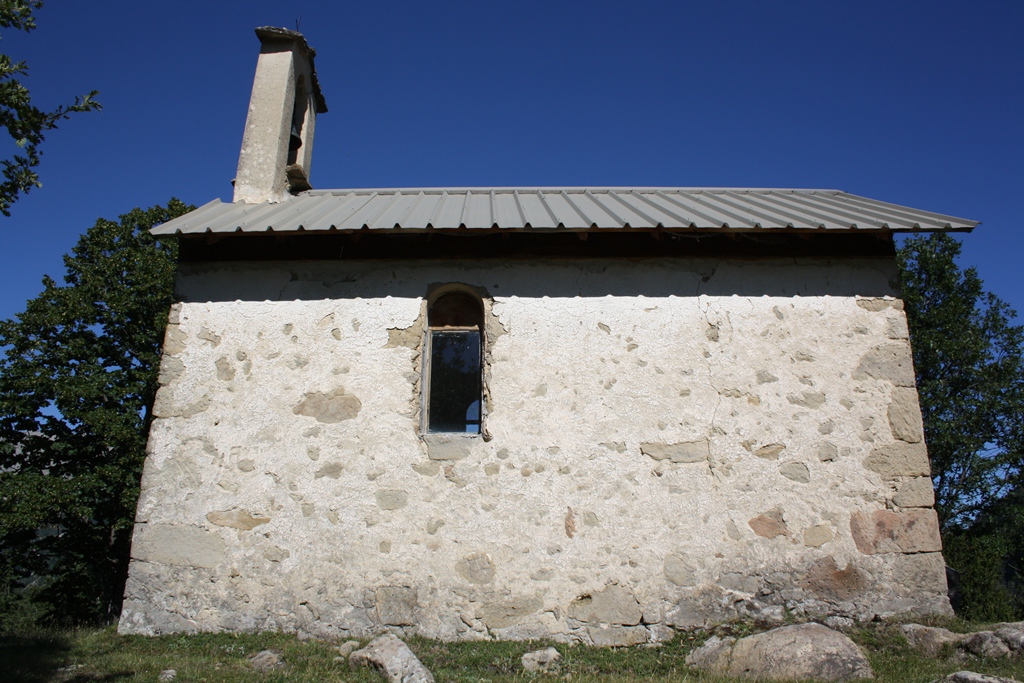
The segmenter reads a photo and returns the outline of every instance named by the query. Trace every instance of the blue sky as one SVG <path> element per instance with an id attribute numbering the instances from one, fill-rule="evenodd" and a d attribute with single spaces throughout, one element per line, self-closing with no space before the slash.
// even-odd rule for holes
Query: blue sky
<path id="1" fill-rule="evenodd" d="M 798 187 L 831 188 L 984 222 L 964 239 L 963 265 L 976 265 L 988 288 L 1024 313 L 1022 208 L 1024 188 L 1024 6 L 1021 2 L 553 2 L 285 2 L 50 0 L 37 15 L 38 29 L 29 34 L 3 30 L 0 51 L 30 63 L 29 86 L 38 105 L 49 108 L 96 88 L 104 111 L 76 116 L 47 137 L 40 173 L 44 185 L 14 205 L 12 218 L 0 218 L 0 319 L 12 316 L 40 291 L 42 275 L 62 276 L 61 257 L 99 216 L 112 218 L 134 207 L 165 203 L 172 195 L 196 204 L 230 196 L 259 43 L 252 30 L 258 25 L 299 26 L 317 52 L 318 73 L 330 111 L 319 117 L 310 179 L 315 188 L 429 186 L 556 185 Z"/>

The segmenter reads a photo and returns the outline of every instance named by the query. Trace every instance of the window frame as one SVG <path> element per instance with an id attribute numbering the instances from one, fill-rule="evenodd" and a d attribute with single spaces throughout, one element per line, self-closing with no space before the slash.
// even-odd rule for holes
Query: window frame
<path id="1" fill-rule="evenodd" d="M 485 389 L 485 352 L 487 343 L 484 324 L 486 311 L 482 297 L 476 292 L 466 287 L 456 286 L 445 286 L 434 292 L 426 301 L 424 333 L 421 360 L 420 434 L 424 436 L 434 435 L 459 436 L 474 438 L 483 436 L 486 412 Z M 479 392 L 479 415 L 476 431 L 446 431 L 434 430 L 430 428 L 433 339 L 433 332 L 474 332 L 478 334 L 479 342 L 478 382 Z M 463 295 L 473 300 L 476 308 L 474 313 L 477 318 L 477 325 L 431 325 L 431 314 L 437 302 L 449 295 Z"/>

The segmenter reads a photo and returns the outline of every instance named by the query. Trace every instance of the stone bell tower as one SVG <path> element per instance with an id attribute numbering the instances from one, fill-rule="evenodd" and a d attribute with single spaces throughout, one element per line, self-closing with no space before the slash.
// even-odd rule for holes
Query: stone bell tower
<path id="1" fill-rule="evenodd" d="M 255 30 L 261 45 L 234 185 L 233 202 L 257 203 L 282 201 L 291 195 L 310 189 L 309 176 L 316 115 L 328 111 L 314 69 L 315 52 L 298 32 L 276 27 L 260 27 Z"/>

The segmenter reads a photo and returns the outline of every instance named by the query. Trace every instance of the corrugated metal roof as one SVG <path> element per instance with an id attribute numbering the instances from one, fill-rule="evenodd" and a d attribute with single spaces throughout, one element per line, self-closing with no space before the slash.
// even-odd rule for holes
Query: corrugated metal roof
<path id="1" fill-rule="evenodd" d="M 707 188 L 437 188 L 329 190 L 309 191 L 279 203 L 255 204 L 213 202 L 151 230 L 156 235 L 220 233 L 380 230 L 590 230 L 657 229 L 680 230 L 847 230 L 924 231 L 973 229 L 979 222 L 877 201 L 836 190 Z"/>

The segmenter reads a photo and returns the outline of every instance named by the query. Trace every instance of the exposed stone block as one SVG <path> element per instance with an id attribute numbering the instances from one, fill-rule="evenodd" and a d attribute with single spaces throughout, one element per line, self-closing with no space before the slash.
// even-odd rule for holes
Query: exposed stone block
<path id="1" fill-rule="evenodd" d="M 624 625 L 634 625 L 639 624 L 642 614 L 639 604 L 629 589 L 613 583 L 604 589 L 581 597 L 571 603 L 568 610 L 569 616 L 582 622 Z"/>
<path id="2" fill-rule="evenodd" d="M 701 439 L 696 441 L 673 443 L 642 443 L 640 447 L 642 453 L 657 461 L 668 460 L 674 463 L 692 463 L 708 460 L 710 453 L 710 448 L 708 439 Z"/>
<path id="3" fill-rule="evenodd" d="M 195 526 L 170 524 L 150 524 L 137 526 L 132 555 L 134 559 L 149 562 L 179 566 L 188 566 L 210 568 L 217 566 L 223 559 L 226 547 L 223 540 L 219 534 Z"/>
<path id="4" fill-rule="evenodd" d="M 887 381 L 898 387 L 914 387 L 916 383 L 912 359 L 909 346 L 905 344 L 887 344 L 871 350 L 862 357 L 852 376 L 854 380 L 871 379 Z"/>
<path id="5" fill-rule="evenodd" d="M 858 298 L 856 302 L 859 307 L 872 312 L 878 312 L 886 309 L 891 306 L 891 301 L 883 298 Z"/>
<path id="6" fill-rule="evenodd" d="M 791 404 L 812 409 L 818 409 L 825 404 L 826 398 L 824 393 L 820 392 L 803 391 L 798 395 L 791 395 L 787 396 L 787 401 Z"/>
<path id="7" fill-rule="evenodd" d="M 268 523 L 270 519 L 269 517 L 252 515 L 248 510 L 236 510 L 218 511 L 212 511 L 206 515 L 207 520 L 214 525 L 242 530 L 250 530 L 260 525 Z"/>
<path id="8" fill-rule="evenodd" d="M 782 452 L 786 449 L 786 445 L 779 443 L 772 443 L 759 447 L 753 451 L 754 455 L 761 458 L 771 460 L 777 460 Z"/>
<path id="9" fill-rule="evenodd" d="M 897 506 L 906 508 L 917 507 L 932 507 L 935 501 L 933 483 L 930 477 L 916 477 L 902 481 L 899 485 L 898 491 L 892 500 Z"/>
<path id="10" fill-rule="evenodd" d="M 422 318 L 418 318 L 416 323 L 407 328 L 402 329 L 392 328 L 388 329 L 388 341 L 385 348 L 401 348 L 418 349 L 423 341 L 423 331 Z"/>
<path id="11" fill-rule="evenodd" d="M 910 443 L 919 443 L 923 441 L 923 426 L 917 391 L 913 388 L 901 387 L 895 387 L 892 392 L 891 399 L 888 409 L 888 418 L 893 438 Z"/>
<path id="12" fill-rule="evenodd" d="M 438 474 L 440 470 L 439 462 L 429 461 L 427 462 L 420 462 L 412 463 L 411 466 L 414 471 L 425 476 L 434 476 Z"/>
<path id="13" fill-rule="evenodd" d="M 937 517 L 933 509 L 912 509 L 899 513 L 887 510 L 877 510 L 871 513 L 858 511 L 852 514 L 850 524 L 852 536 L 858 549 L 864 554 L 933 552 L 942 550 Z"/>
<path id="14" fill-rule="evenodd" d="M 164 343 L 162 349 L 165 356 L 173 356 L 179 354 L 185 350 L 188 336 L 177 324 L 168 324 L 165 333 Z"/>
<path id="15" fill-rule="evenodd" d="M 804 530 L 804 545 L 810 547 L 819 547 L 832 540 L 834 537 L 831 527 L 827 525 L 817 525 Z"/>
<path id="16" fill-rule="evenodd" d="M 681 586 L 689 586 L 693 584 L 692 567 L 681 557 L 674 554 L 670 554 L 665 557 L 663 564 L 664 574 L 667 580 L 676 585 Z"/>
<path id="17" fill-rule="evenodd" d="M 930 464 L 924 443 L 911 444 L 904 442 L 898 442 L 873 449 L 871 453 L 863 462 L 864 467 L 878 473 L 887 478 L 926 476 L 930 474 Z"/>
<path id="18" fill-rule="evenodd" d="M 353 419 L 358 415 L 362 407 L 361 401 L 355 396 L 346 394 L 344 388 L 340 387 L 326 393 L 320 392 L 306 393 L 302 401 L 292 409 L 294 414 L 312 417 L 321 423 L 332 424 Z"/>
<path id="19" fill-rule="evenodd" d="M 344 468 L 343 464 L 339 462 L 332 462 L 323 464 L 315 473 L 314 478 L 317 479 L 325 477 L 335 479 L 339 478 Z"/>
<path id="20" fill-rule="evenodd" d="M 913 594 L 923 594 L 937 595 L 942 597 L 946 609 L 943 613 L 952 614 L 946 594 L 947 590 L 945 560 L 940 552 L 923 552 L 906 555 L 899 555 L 895 558 L 894 575 L 898 580 L 900 589 Z"/>
<path id="21" fill-rule="evenodd" d="M 528 616 L 537 612 L 543 607 L 543 601 L 539 596 L 533 595 L 519 596 L 510 599 L 505 599 L 493 596 L 478 608 L 478 614 L 480 618 L 488 628 L 493 629 L 507 628 L 518 624 Z"/>
<path id="22" fill-rule="evenodd" d="M 277 563 L 287 559 L 291 554 L 289 550 L 276 546 L 270 546 L 263 551 L 263 555 L 268 561 Z"/>
<path id="23" fill-rule="evenodd" d="M 205 394 L 197 399 L 187 403 L 177 401 L 175 395 L 170 387 L 161 387 L 158 391 L 154 402 L 153 413 L 155 417 L 164 418 L 178 417 L 189 418 L 206 411 L 212 403 L 212 396 Z"/>
<path id="24" fill-rule="evenodd" d="M 789 531 L 780 509 L 775 509 L 762 514 L 748 521 L 749 525 L 758 536 L 771 539 L 781 535 L 789 535 Z"/>
<path id="25" fill-rule="evenodd" d="M 886 320 L 886 336 L 891 339 L 898 340 L 905 340 L 909 339 L 909 329 L 905 316 L 901 315 L 897 317 L 891 317 Z"/>
<path id="26" fill-rule="evenodd" d="M 185 366 L 182 361 L 169 355 L 164 355 L 161 361 L 158 379 L 158 383 L 162 386 L 170 384 L 181 377 L 185 370 Z"/>
<path id="27" fill-rule="evenodd" d="M 215 367 L 217 379 L 224 381 L 229 381 L 234 379 L 236 373 L 232 365 L 225 355 L 215 360 Z"/>
<path id="28" fill-rule="evenodd" d="M 456 565 L 456 572 L 469 582 L 477 584 L 484 584 L 489 583 L 493 580 L 495 572 L 495 567 L 490 557 L 483 553 L 476 553 L 467 556 L 460 560 Z"/>
<path id="29" fill-rule="evenodd" d="M 800 483 L 806 483 L 810 482 L 810 473 L 808 468 L 805 464 L 798 462 L 786 462 L 779 466 L 779 472 L 785 477 L 793 481 Z"/>
<path id="30" fill-rule="evenodd" d="M 218 346 L 221 341 L 222 336 L 215 333 L 203 326 L 200 331 L 196 335 L 198 339 L 206 341 L 210 343 L 214 347 Z"/>
<path id="31" fill-rule="evenodd" d="M 642 626 L 626 626 L 603 625 L 599 626 L 587 626 L 587 632 L 596 647 L 627 647 L 642 644 L 648 642 L 648 630 Z"/>
<path id="32" fill-rule="evenodd" d="M 856 598 L 868 586 L 868 581 L 864 573 L 857 569 L 851 562 L 841 571 L 832 555 L 812 563 L 802 583 L 817 596 L 825 599 L 839 601 L 849 601 Z"/>
<path id="33" fill-rule="evenodd" d="M 423 440 L 427 446 L 428 458 L 432 460 L 445 461 L 460 460 L 469 456 L 471 446 L 473 442 L 472 438 L 458 435 L 436 434 L 424 435 Z"/>
<path id="34" fill-rule="evenodd" d="M 375 606 L 380 624 L 394 626 L 410 626 L 416 624 L 416 611 L 418 604 L 417 593 L 416 589 L 402 586 L 386 586 L 378 588 L 375 592 Z"/>
<path id="35" fill-rule="evenodd" d="M 400 509 L 406 506 L 408 501 L 408 494 L 405 490 L 391 489 L 383 489 L 375 492 L 375 496 L 377 504 L 382 510 L 395 510 Z"/>

